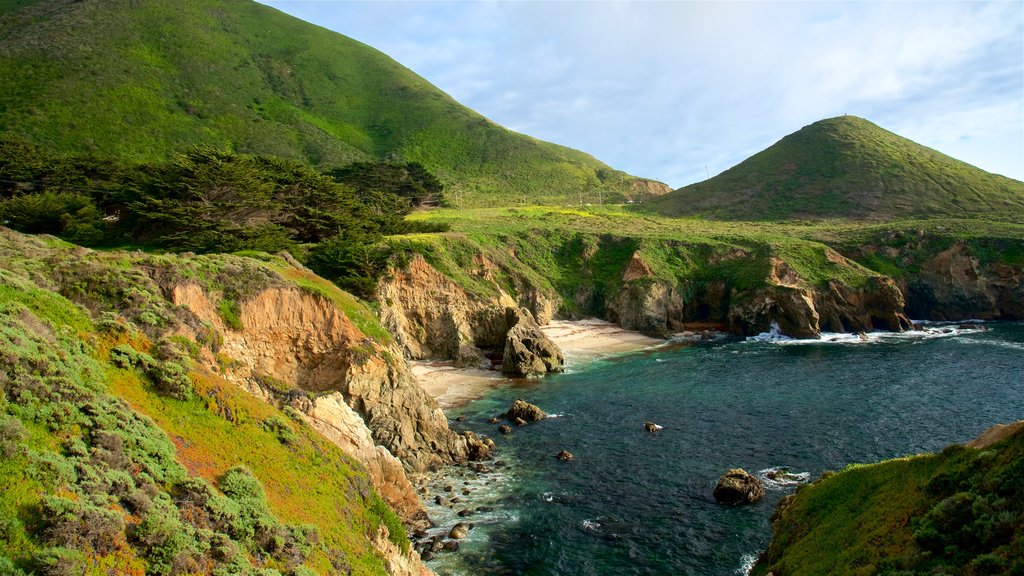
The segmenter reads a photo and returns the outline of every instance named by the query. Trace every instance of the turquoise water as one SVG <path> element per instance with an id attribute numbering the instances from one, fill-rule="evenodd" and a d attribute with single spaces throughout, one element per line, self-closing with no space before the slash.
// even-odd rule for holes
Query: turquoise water
<path id="1" fill-rule="evenodd" d="M 493 466 L 496 473 L 447 479 L 470 492 L 461 505 L 494 507 L 467 519 L 477 524 L 460 553 L 443 555 L 430 565 L 441 574 L 556 574 L 579 575 L 660 574 L 721 575 L 743 573 L 743 565 L 768 544 L 772 508 L 793 486 L 770 485 L 766 499 L 752 506 L 732 508 L 716 504 L 710 494 L 717 479 L 728 468 L 741 467 L 754 473 L 781 466 L 814 477 L 850 464 L 930 451 L 973 437 L 992 424 L 1024 418 L 1024 323 L 990 323 L 984 331 L 932 327 L 928 332 L 905 335 L 873 335 L 868 343 L 845 337 L 842 342 L 760 342 L 729 340 L 665 348 L 571 367 L 570 373 L 500 389 L 450 414 L 465 417 L 462 427 L 495 437 L 507 466 Z M 502 437 L 486 419 L 505 410 L 519 396 L 557 415 Z M 456 519 L 437 506 L 431 511 L 441 530 Z M 644 431 L 645 420 L 665 426 L 656 436 Z M 576 458 L 565 463 L 552 457 L 565 448 Z"/>

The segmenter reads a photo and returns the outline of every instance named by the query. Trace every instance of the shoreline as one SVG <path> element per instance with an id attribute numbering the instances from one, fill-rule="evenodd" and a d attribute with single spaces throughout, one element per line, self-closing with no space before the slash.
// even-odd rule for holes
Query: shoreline
<path id="1" fill-rule="evenodd" d="M 554 320 L 540 329 L 560 348 L 566 359 L 566 367 L 608 356 L 641 350 L 665 344 L 666 340 L 649 337 L 634 331 L 624 329 L 613 323 L 596 319 L 586 319 L 576 321 Z M 482 396 L 491 390 L 516 380 L 496 370 L 477 368 L 458 368 L 446 361 L 410 360 L 412 371 L 420 385 L 445 410 L 462 406 Z"/>

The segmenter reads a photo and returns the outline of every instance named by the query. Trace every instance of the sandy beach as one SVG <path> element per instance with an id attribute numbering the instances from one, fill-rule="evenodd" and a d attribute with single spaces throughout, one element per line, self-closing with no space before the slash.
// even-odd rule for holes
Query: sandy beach
<path id="1" fill-rule="evenodd" d="M 552 321 L 541 329 L 560 347 L 566 359 L 566 366 L 571 369 L 573 365 L 605 356 L 624 353 L 665 344 L 664 340 L 648 337 L 637 332 L 626 330 L 612 323 L 595 319 L 576 321 Z M 487 370 L 476 368 L 456 368 L 448 362 L 432 361 L 411 361 L 412 370 L 422 387 L 446 409 L 463 405 L 481 396 L 489 390 L 507 383 L 511 380 L 496 370 Z"/>

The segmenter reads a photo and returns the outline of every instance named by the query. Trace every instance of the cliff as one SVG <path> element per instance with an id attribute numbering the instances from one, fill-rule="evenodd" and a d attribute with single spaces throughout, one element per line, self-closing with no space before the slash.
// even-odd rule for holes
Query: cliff
<path id="1" fill-rule="evenodd" d="M 424 514 L 393 448 L 415 470 L 468 457 L 471 444 L 448 429 L 443 417 L 414 385 L 397 350 L 365 337 L 374 330 L 373 317 L 342 293 L 317 284 L 281 259 L 263 257 L 263 261 L 231 256 L 178 256 L 84 250 L 48 237 L 25 236 L 0 228 L 0 435 L 0 476 L 6 489 L 0 495 L 0 513 L 9 519 L 0 550 L 0 571 L 88 573 L 114 566 L 126 573 L 242 573 L 257 568 L 268 574 L 299 572 L 427 575 L 390 504 L 412 525 L 423 525 Z"/>
<path id="2" fill-rule="evenodd" d="M 515 298 L 496 281 L 499 267 L 480 251 L 472 256 L 472 264 L 466 272 L 487 288 L 471 291 L 438 271 L 419 254 L 414 254 L 404 267 L 392 267 L 378 286 L 377 298 L 381 305 L 381 323 L 393 334 L 406 356 L 414 359 L 435 358 L 450 359 L 460 366 L 490 366 L 489 355 L 510 375 L 539 375 L 560 370 L 564 362 L 558 349 L 539 329 L 538 325 L 549 322 L 556 307 L 556 300 L 542 291 L 532 287 L 524 277 L 515 274 Z"/>

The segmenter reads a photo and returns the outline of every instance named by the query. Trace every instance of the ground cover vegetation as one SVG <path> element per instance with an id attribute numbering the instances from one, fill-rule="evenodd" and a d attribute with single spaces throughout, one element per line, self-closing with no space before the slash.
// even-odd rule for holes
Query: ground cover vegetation
<path id="1" fill-rule="evenodd" d="M 49 153 L 21 139 L 0 137 L 0 223 L 22 232 L 53 234 L 77 244 L 98 247 L 132 246 L 150 249 L 203 253 L 248 250 L 266 252 L 286 250 L 304 259 L 315 271 L 360 295 L 370 295 L 387 257 L 378 244 L 383 235 L 433 228 L 403 219 L 416 205 L 438 201 L 444 189 L 438 180 L 418 163 L 356 162 L 323 174 L 298 162 L 266 156 L 233 153 L 208 147 L 195 147 L 168 162 L 136 165 L 90 156 L 66 156 Z"/>
<path id="2" fill-rule="evenodd" d="M 730 221 L 667 217 L 620 207 L 555 208 L 551 207 L 474 209 L 470 210 L 436 210 L 411 214 L 410 220 L 448 226 L 449 232 L 390 236 L 386 241 L 395 253 L 418 252 L 443 273 L 482 296 L 494 291 L 494 285 L 473 274 L 475 254 L 483 254 L 499 265 L 497 284 L 516 294 L 515 277 L 526 277 L 534 286 L 555 292 L 562 296 L 563 314 L 600 314 L 604 297 L 618 293 L 625 283 L 624 273 L 636 254 L 649 268 L 645 277 L 692 289 L 717 279 L 738 290 L 761 287 L 768 282 L 772 258 L 784 261 L 808 286 L 821 286 L 835 279 L 857 287 L 880 275 L 901 279 L 915 274 L 923 263 L 958 243 L 982 264 L 1000 263 L 1019 267 L 1024 261 L 1024 227 L 1021 221 L 941 217 L 896 219 L 883 223 L 849 220 Z M 593 289 L 584 302 L 577 299 L 583 288 Z"/>
<path id="3" fill-rule="evenodd" d="M 215 354 L 221 340 L 211 328 L 195 339 L 169 333 L 184 317 L 164 297 L 159 281 L 169 278 L 187 279 L 216 294 L 239 301 L 268 286 L 288 283 L 266 263 L 243 257 L 150 255 L 138 252 L 88 252 L 50 237 L 30 237 L 3 230 L 0 243 L 0 485 L 0 572 L 6 574 L 241 574 L 384 573 L 371 541 L 384 525 L 397 546 L 409 546 L 400 522 L 372 489 L 366 471 L 307 426 L 295 412 L 260 401 L 197 362 L 200 352 Z"/>
<path id="4" fill-rule="evenodd" d="M 865 220 L 883 220 L 928 215 L 964 216 L 971 215 L 1004 219 L 1011 213 L 1019 222 L 1024 214 L 1024 183 L 984 171 L 890 132 L 864 119 L 852 116 L 842 116 L 816 122 L 792 134 L 713 178 L 686 186 L 646 204 L 645 208 L 669 215 L 700 215 L 717 219 L 773 221 L 797 218 L 834 218 Z"/>
<path id="5" fill-rule="evenodd" d="M 1020 431 L 996 444 L 978 450 L 954 444 L 941 453 L 903 458 L 870 465 L 853 465 L 838 474 L 827 474 L 819 481 L 799 488 L 797 494 L 782 503 L 778 509 L 773 542 L 751 574 L 759 576 L 769 573 L 788 575 L 851 574 L 890 574 L 897 575 L 928 574 L 957 575 L 1024 574 L 1024 494 L 1018 479 L 1024 471 L 1024 435 Z"/>

